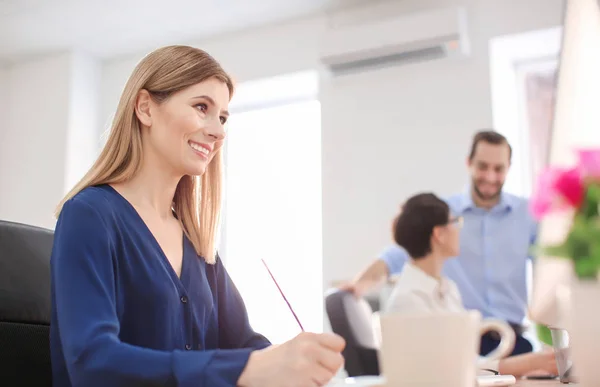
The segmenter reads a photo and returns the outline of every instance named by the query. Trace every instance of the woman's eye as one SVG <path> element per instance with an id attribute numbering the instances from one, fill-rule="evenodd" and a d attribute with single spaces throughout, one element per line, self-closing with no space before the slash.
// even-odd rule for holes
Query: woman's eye
<path id="1" fill-rule="evenodd" d="M 227 121 L 227 117 L 223 116 L 221 116 L 220 119 L 221 124 L 224 125 Z"/>
<path id="2" fill-rule="evenodd" d="M 194 106 L 200 110 L 200 111 L 205 112 L 206 112 L 208 108 L 207 104 L 203 103 L 201 103 Z"/>

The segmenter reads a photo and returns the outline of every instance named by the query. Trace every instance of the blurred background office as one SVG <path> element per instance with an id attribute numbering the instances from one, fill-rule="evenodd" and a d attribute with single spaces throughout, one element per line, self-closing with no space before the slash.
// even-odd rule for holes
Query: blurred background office
<path id="1" fill-rule="evenodd" d="M 137 62 L 152 49 L 167 44 L 190 44 L 208 51 L 237 79 L 238 90 L 232 102 L 226 153 L 226 195 L 220 253 L 246 302 L 254 328 L 277 343 L 298 334 L 298 328 L 259 260 L 266 260 L 307 330 L 328 330 L 322 306 L 324 289 L 354 276 L 390 242 L 390 225 L 401 201 L 417 191 L 432 191 L 442 195 L 458 192 L 468 183 L 465 165 L 468 145 L 475 130 L 492 127 L 506 136 L 513 148 L 513 164 L 504 189 L 509 192 L 528 197 L 535 175 L 545 163 L 563 15 L 563 0 L 182 0 L 167 2 L 151 0 L 0 0 L 0 219 L 54 228 L 53 210 L 68 188 L 72 187 L 97 157 L 125 82 Z"/>

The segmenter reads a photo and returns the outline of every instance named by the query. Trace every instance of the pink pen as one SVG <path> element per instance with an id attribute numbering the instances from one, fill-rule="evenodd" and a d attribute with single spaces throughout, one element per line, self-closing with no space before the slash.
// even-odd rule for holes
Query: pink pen
<path id="1" fill-rule="evenodd" d="M 298 324 L 301 330 L 304 332 L 304 329 L 300 321 L 282 290 L 276 280 L 269 268 L 264 259 L 261 259 L 264 265 L 272 279 L 279 291 L 282 297 L 287 304 L 290 310 Z"/>

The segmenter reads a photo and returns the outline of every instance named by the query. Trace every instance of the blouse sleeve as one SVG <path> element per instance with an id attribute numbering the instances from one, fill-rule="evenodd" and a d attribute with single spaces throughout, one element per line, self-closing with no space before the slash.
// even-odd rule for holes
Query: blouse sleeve
<path id="1" fill-rule="evenodd" d="M 51 266 L 53 297 L 62 353 L 73 387 L 98 387 L 168 386 L 191 387 L 209 386 L 214 387 L 235 385 L 248 360 L 252 348 L 244 348 L 225 350 L 195 351 L 161 351 L 130 345 L 119 340 L 120 326 L 116 311 L 115 258 L 115 249 L 110 230 L 98 209 L 82 199 L 73 198 L 64 205 L 56 227 Z M 253 344 L 259 342 L 246 329 L 242 332 Z M 247 323 L 239 323 L 246 327 Z"/>
<path id="2" fill-rule="evenodd" d="M 241 296 L 219 257 L 217 256 L 216 268 L 218 279 L 218 298 L 219 320 L 219 339 L 220 347 L 227 348 L 247 348 L 262 349 L 272 344 L 265 337 L 255 332 L 250 325 L 246 308 L 243 300 Z"/>

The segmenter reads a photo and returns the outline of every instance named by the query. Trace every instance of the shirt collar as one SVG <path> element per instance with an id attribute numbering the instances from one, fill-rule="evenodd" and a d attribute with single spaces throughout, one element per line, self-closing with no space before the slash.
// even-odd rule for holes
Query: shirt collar
<path id="1" fill-rule="evenodd" d="M 434 298 L 445 297 L 450 290 L 448 282 L 445 278 L 439 280 L 429 275 L 412 263 L 406 264 L 402 274 L 404 280 L 409 282 L 412 289 L 417 289 Z"/>
<path id="2" fill-rule="evenodd" d="M 470 184 L 466 189 L 461 195 L 457 209 L 458 213 L 461 214 L 469 210 L 472 210 L 477 208 L 472 198 Z M 499 203 L 490 210 L 493 212 L 504 212 L 509 211 L 513 209 L 515 205 L 513 198 L 509 195 L 503 192 L 501 194 Z"/>

